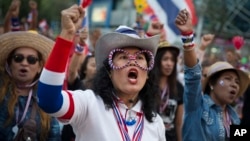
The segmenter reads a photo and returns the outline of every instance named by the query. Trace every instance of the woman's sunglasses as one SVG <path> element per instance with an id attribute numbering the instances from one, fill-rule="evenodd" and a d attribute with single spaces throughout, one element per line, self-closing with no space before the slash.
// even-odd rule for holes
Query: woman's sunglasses
<path id="1" fill-rule="evenodd" d="M 25 55 L 18 54 L 13 56 L 13 60 L 17 63 L 21 63 L 25 58 L 29 64 L 34 64 L 38 61 L 40 60 L 36 57 L 30 55 L 26 57 L 23 56 Z"/>

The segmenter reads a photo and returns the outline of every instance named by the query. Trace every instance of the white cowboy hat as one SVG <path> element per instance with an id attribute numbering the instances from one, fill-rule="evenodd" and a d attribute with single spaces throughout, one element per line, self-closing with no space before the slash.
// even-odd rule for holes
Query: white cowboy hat
<path id="1" fill-rule="evenodd" d="M 124 25 L 120 26 L 115 30 L 115 32 L 105 34 L 99 38 L 96 44 L 95 53 L 96 63 L 97 69 L 101 68 L 103 65 L 103 61 L 107 58 L 108 58 L 109 53 L 114 49 L 118 48 L 133 47 L 137 47 L 142 49 L 151 51 L 155 56 L 158 45 L 160 37 L 161 36 L 157 35 L 150 37 L 141 38 L 134 29 L 130 28 L 131 27 L 123 26 Z"/>

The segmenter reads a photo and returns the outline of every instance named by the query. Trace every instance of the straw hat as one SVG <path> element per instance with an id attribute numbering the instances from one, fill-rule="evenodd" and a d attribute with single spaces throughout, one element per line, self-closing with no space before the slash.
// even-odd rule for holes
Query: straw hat
<path id="1" fill-rule="evenodd" d="M 125 26 L 119 26 L 115 31 L 115 32 L 105 34 L 99 38 L 96 44 L 95 55 L 96 61 L 96 65 L 97 69 L 101 68 L 103 65 L 103 61 L 107 58 L 108 58 L 109 53 L 114 49 L 118 48 L 131 47 L 136 47 L 147 50 L 151 51 L 155 56 L 156 52 L 160 36 L 158 35 L 150 37 L 140 38 L 136 31 L 133 29 L 129 27 Z"/>
<path id="2" fill-rule="evenodd" d="M 177 57 L 179 55 L 180 51 L 181 50 L 177 47 L 172 45 L 170 45 L 168 41 L 163 41 L 159 43 L 158 46 L 158 50 L 156 51 L 159 51 L 165 49 L 172 49 L 176 50 L 177 54 Z"/>
<path id="3" fill-rule="evenodd" d="M 246 90 L 249 85 L 249 80 L 250 80 L 248 76 L 244 71 L 237 69 L 235 69 L 232 65 L 227 62 L 217 62 L 215 63 L 209 67 L 207 74 L 207 76 L 204 80 L 202 86 L 203 86 L 203 90 L 204 92 L 208 84 L 209 80 L 211 77 L 212 76 L 217 73 L 224 70 L 235 70 L 239 77 L 240 83 L 239 95 L 242 95 Z"/>
<path id="4" fill-rule="evenodd" d="M 54 46 L 54 41 L 34 31 L 17 31 L 13 32 L 10 32 L 0 35 L 0 53 L 1 51 L 0 60 L 0 65 L 4 66 L 5 63 L 9 54 L 15 49 L 21 47 L 30 47 L 36 50 L 42 54 L 43 60 L 44 61 L 46 61 L 48 56 L 51 51 L 53 46 Z"/>

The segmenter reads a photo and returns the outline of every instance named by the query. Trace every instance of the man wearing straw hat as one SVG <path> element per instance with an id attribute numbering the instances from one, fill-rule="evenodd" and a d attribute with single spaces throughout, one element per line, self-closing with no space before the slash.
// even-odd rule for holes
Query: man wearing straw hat
<path id="1" fill-rule="evenodd" d="M 40 141 L 49 140 L 53 140 L 58 141 L 60 138 L 60 130 L 58 122 L 55 118 L 52 118 L 40 109 L 38 108 L 37 103 L 36 95 L 37 89 L 37 82 L 43 67 L 52 48 L 55 42 L 37 33 L 28 31 L 18 31 L 14 32 L 10 32 L 0 35 L 0 53 L 1 51 L 0 60 L 0 110 L 0 141 L 12 141 L 15 137 L 18 131 L 28 122 L 31 117 L 31 112 L 34 106 L 36 110 L 34 117 L 36 121 L 36 126 L 26 132 L 34 132 L 35 136 L 30 137 L 31 141 L 42 140 Z"/>

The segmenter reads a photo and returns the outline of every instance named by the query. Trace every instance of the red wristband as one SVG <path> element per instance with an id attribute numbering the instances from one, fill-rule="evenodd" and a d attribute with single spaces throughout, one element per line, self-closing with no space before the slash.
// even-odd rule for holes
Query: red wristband
<path id="1" fill-rule="evenodd" d="M 181 35 L 185 36 L 189 36 L 193 34 L 193 31 L 188 31 L 190 32 L 182 32 Z"/>

